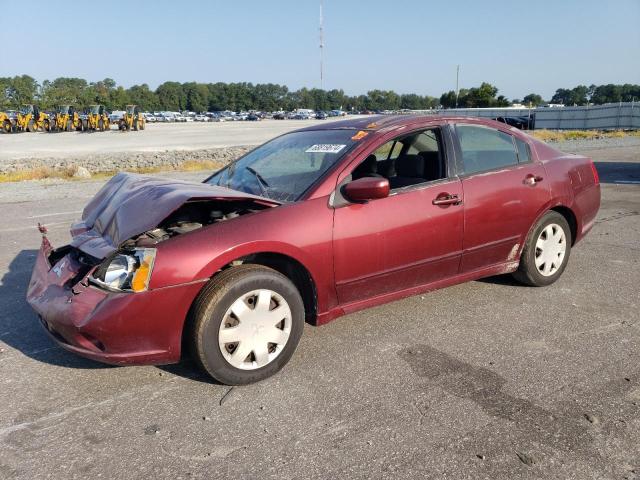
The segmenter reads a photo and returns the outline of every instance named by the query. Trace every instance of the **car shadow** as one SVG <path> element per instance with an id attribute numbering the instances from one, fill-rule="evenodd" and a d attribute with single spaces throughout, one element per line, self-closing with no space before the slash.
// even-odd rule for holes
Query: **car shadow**
<path id="1" fill-rule="evenodd" d="M 498 275 L 482 278 L 475 281 L 503 286 L 524 287 L 526 286 L 516 280 L 509 274 L 502 275 Z"/>
<path id="2" fill-rule="evenodd" d="M 197 364 L 186 355 L 178 364 L 160 365 L 156 367 L 165 372 L 190 380 L 213 385 L 223 385 L 221 383 L 211 377 L 200 369 Z"/>
<path id="3" fill-rule="evenodd" d="M 636 163 L 632 162 L 593 162 L 598 172 L 599 178 L 601 183 L 623 184 L 629 183 L 633 184 L 634 183 L 640 184 L 640 162 Z"/>
<path id="4" fill-rule="evenodd" d="M 0 279 L 0 309 L 3 313 L 0 317 L 0 341 L 8 346 L 37 361 L 54 365 L 80 369 L 113 368 L 113 367 L 80 357 L 69 352 L 60 347 L 51 340 L 41 325 L 36 315 L 26 301 L 26 295 L 31 273 L 38 250 L 22 250 L 11 262 L 7 271 Z"/>

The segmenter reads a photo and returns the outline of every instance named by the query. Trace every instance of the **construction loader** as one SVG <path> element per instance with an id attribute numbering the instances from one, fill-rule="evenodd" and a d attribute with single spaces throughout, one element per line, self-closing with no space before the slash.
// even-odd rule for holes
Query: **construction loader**
<path id="1" fill-rule="evenodd" d="M 139 111 L 139 107 L 136 105 L 127 105 L 125 113 L 118 123 L 119 130 L 124 131 L 128 131 L 132 129 L 136 131 L 145 129 L 145 119 L 141 112 Z"/>
<path id="2" fill-rule="evenodd" d="M 87 112 L 83 119 L 83 126 L 85 131 L 104 131 L 110 129 L 110 121 L 103 105 L 90 105 L 86 112 Z"/>
<path id="3" fill-rule="evenodd" d="M 0 127 L 4 133 L 11 133 L 12 129 L 12 123 L 13 123 L 11 118 L 8 114 L 4 112 L 0 112 Z"/>
<path id="4" fill-rule="evenodd" d="M 49 131 L 55 132 L 68 131 L 83 131 L 83 123 L 80 116 L 73 106 L 66 105 L 59 106 L 50 123 Z"/>
<path id="5" fill-rule="evenodd" d="M 40 111 L 38 107 L 34 105 L 23 105 L 14 118 L 9 118 L 10 122 L 10 132 L 35 132 L 39 130 L 46 130 L 48 126 L 49 116 L 45 113 Z M 7 131 L 5 125 L 3 122 L 3 128 Z"/>

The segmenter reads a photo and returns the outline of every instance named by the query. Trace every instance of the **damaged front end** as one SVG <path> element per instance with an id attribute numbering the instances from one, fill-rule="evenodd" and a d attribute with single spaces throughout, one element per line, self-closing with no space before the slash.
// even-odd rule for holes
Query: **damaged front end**
<path id="1" fill-rule="evenodd" d="M 71 227 L 72 242 L 68 245 L 54 250 L 46 236 L 46 230 L 42 227 L 43 238 L 29 286 L 27 300 L 37 313 L 47 331 L 64 348 L 91 359 L 114 364 L 159 364 L 177 362 L 180 356 L 182 326 L 192 302 L 202 286 L 202 281 L 149 289 L 156 258 L 162 243 L 202 228 L 214 228 L 216 224 L 278 205 L 266 199 L 203 184 L 161 180 L 130 174 L 119 174 L 106 184 L 84 210 L 82 220 Z"/>

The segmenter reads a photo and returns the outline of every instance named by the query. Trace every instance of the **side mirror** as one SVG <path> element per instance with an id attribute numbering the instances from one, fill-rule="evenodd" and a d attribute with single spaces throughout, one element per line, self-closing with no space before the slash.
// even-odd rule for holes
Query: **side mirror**
<path id="1" fill-rule="evenodd" d="M 348 200 L 355 202 L 364 202 L 371 200 L 388 197 L 390 188 L 388 179 L 379 177 L 363 177 L 346 184 L 344 188 L 344 194 Z"/>

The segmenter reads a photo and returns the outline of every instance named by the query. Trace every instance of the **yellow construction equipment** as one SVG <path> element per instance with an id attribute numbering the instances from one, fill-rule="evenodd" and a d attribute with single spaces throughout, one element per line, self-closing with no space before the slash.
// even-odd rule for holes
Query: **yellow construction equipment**
<path id="1" fill-rule="evenodd" d="M 49 131 L 83 131 L 83 123 L 78 113 L 73 106 L 67 105 L 60 105 L 54 115 L 52 122 L 51 120 Z"/>
<path id="2" fill-rule="evenodd" d="M 136 131 L 145 129 L 145 117 L 141 114 L 137 105 L 127 105 L 124 116 L 120 120 L 118 124 L 119 130 L 124 131 L 128 131 L 132 129 Z"/>
<path id="3" fill-rule="evenodd" d="M 10 119 L 10 132 L 22 132 L 26 131 L 31 132 L 35 132 L 39 130 L 46 130 L 47 128 L 49 118 L 47 114 L 40 111 L 38 107 L 34 105 L 23 105 L 21 109 L 17 112 L 14 119 Z"/>
<path id="4" fill-rule="evenodd" d="M 109 117 L 106 113 L 105 109 L 103 105 L 91 105 L 87 110 L 86 118 L 84 118 L 84 129 L 87 131 L 97 131 L 95 130 L 104 131 L 110 129 L 110 122 Z"/>
<path id="5" fill-rule="evenodd" d="M 8 114 L 4 112 L 0 112 L 0 127 L 4 133 L 11 133 L 12 129 L 12 123 L 11 119 Z"/>

